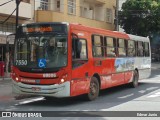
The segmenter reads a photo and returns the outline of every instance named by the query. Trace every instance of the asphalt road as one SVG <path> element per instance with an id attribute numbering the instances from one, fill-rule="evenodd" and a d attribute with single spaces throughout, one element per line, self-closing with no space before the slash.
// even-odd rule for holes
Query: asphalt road
<path id="1" fill-rule="evenodd" d="M 152 74 L 150 78 L 146 79 L 140 81 L 140 83 L 139 87 L 135 88 L 129 88 L 129 87 L 125 85 L 108 89 L 106 90 L 101 91 L 100 94 L 99 98 L 94 101 L 85 101 L 82 96 L 80 97 L 58 99 L 52 98 L 54 99 L 47 100 L 43 97 L 33 97 L 23 96 L 17 100 L 14 97 L 11 93 L 11 85 L 10 83 L 2 84 L 0 86 L 0 111 L 31 111 L 29 112 L 38 111 L 143 111 L 150 111 L 148 112 L 156 111 L 160 111 L 160 74 L 160 69 L 155 67 L 152 68 Z M 125 113 L 121 113 L 127 116 L 128 113 L 128 117 L 103 117 L 102 118 L 100 114 L 99 117 L 95 116 L 87 118 L 87 119 L 98 120 L 96 119 L 112 120 L 116 119 L 121 120 L 138 120 L 150 120 L 150 119 L 154 120 L 158 120 L 160 118 L 156 117 L 131 117 L 129 116 L 128 112 Z M 86 119 L 86 117 L 62 117 L 63 118 L 58 117 L 53 119 L 61 119 L 66 120 L 75 119 L 77 120 Z M 6 119 L 8 120 L 10 118 L 0 118 L 0 120 L 2 119 Z M 13 119 L 17 120 L 17 118 L 11 118 Z M 40 120 L 45 118 L 38 118 Z M 65 116 L 65 114 L 61 114 L 63 115 Z"/>

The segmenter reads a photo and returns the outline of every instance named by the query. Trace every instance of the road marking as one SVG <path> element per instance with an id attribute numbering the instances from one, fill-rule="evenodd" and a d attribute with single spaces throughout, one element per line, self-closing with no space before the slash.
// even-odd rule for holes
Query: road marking
<path id="1" fill-rule="evenodd" d="M 148 96 L 148 98 L 160 97 L 160 92 L 156 92 L 158 93 L 154 93 L 153 95 Z"/>
<path id="2" fill-rule="evenodd" d="M 45 98 L 43 97 L 39 97 L 41 98 L 38 98 L 27 100 L 20 102 L 18 105 L 26 104 L 29 103 L 42 100 Z M 17 104 L 16 103 L 16 105 L 17 105 Z"/>
<path id="3" fill-rule="evenodd" d="M 140 93 L 144 94 L 146 92 L 158 89 L 158 87 L 149 87 L 151 88 L 146 88 L 148 89 L 137 91 Z"/>
<path id="4" fill-rule="evenodd" d="M 122 99 L 130 97 L 134 95 L 133 93 L 125 96 L 119 97 L 118 98 Z"/>

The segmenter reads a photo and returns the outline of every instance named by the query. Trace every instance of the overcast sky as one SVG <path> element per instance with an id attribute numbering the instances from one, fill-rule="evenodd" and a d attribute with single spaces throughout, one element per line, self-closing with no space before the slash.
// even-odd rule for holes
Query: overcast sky
<path id="1" fill-rule="evenodd" d="M 119 10 L 121 10 L 122 4 L 127 0 L 119 0 Z"/>

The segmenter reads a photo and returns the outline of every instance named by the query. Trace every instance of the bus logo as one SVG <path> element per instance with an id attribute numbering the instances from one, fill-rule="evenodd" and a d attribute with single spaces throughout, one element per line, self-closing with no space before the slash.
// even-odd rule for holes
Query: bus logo
<path id="1" fill-rule="evenodd" d="M 11 117 L 11 112 L 2 112 L 2 117 L 6 117 L 4 118 L 8 117 Z"/>

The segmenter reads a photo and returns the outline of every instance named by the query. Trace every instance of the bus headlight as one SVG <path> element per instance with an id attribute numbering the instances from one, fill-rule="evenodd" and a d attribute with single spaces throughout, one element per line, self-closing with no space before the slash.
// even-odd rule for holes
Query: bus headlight
<path id="1" fill-rule="evenodd" d="M 20 78 L 16 77 L 16 81 L 20 80 L 18 79 Z"/>
<path id="2" fill-rule="evenodd" d="M 65 76 L 64 74 L 60 80 L 61 83 L 63 83 L 67 80 L 68 74 L 65 74 Z"/>
<path id="3" fill-rule="evenodd" d="M 62 83 L 65 81 L 62 77 L 61 82 Z"/>

